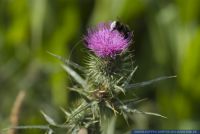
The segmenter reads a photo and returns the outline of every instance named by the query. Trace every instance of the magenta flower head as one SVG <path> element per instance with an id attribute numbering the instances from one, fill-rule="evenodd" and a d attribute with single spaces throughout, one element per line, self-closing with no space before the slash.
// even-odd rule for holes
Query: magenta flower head
<path id="1" fill-rule="evenodd" d="M 131 42 L 132 40 L 132 33 L 126 25 L 124 25 L 117 21 L 113 21 L 115 22 L 101 23 L 97 26 L 95 28 L 89 29 L 87 34 L 84 38 L 84 40 L 88 48 L 92 51 L 98 56 L 102 58 L 111 57 L 115 57 L 115 55 L 120 53 L 126 50 Z"/>

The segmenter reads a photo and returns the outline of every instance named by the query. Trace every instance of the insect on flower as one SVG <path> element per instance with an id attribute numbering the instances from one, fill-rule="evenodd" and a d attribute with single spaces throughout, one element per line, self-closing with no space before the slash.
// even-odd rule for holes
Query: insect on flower
<path id="1" fill-rule="evenodd" d="M 133 35 L 132 31 L 129 30 L 128 26 L 123 24 L 118 21 L 112 21 L 114 22 L 101 23 L 94 28 L 90 29 L 89 29 L 87 34 L 84 38 L 86 44 L 88 48 L 94 52 L 96 56 L 103 58 L 110 57 L 114 57 L 127 49 L 132 40 Z"/>
<path id="2" fill-rule="evenodd" d="M 110 31 L 112 31 L 116 30 L 122 34 L 123 34 L 125 39 L 126 39 L 131 36 L 132 38 L 132 32 L 131 32 L 129 27 L 127 26 L 129 25 L 126 25 L 118 21 L 113 21 L 110 26 Z"/>

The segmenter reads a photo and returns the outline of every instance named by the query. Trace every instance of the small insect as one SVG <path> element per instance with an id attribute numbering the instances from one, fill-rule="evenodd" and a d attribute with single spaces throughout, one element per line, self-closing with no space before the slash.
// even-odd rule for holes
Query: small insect
<path id="1" fill-rule="evenodd" d="M 133 37 L 132 36 L 132 32 L 129 28 L 128 25 L 126 25 L 118 21 L 113 21 L 110 26 L 110 31 L 112 31 L 116 30 L 120 33 L 123 34 L 125 39 Z"/>

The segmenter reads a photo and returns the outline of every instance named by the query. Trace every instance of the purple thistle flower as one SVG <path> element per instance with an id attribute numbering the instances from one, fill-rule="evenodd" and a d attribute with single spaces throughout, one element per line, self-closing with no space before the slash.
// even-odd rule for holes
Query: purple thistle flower
<path id="1" fill-rule="evenodd" d="M 129 45 L 131 41 L 132 36 L 132 32 L 123 30 L 123 25 L 120 24 L 120 29 L 118 29 L 116 23 L 119 23 L 115 21 L 111 23 L 102 23 L 100 24 L 96 27 L 92 29 L 89 29 L 88 32 L 87 36 L 85 36 L 84 40 L 85 40 L 87 47 L 91 50 L 98 56 L 103 58 L 108 57 L 114 57 L 115 55 L 120 53 L 124 51 Z"/>

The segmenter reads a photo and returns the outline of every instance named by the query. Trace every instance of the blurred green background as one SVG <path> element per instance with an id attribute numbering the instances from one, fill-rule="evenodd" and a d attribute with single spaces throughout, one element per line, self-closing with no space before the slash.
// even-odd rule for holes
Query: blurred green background
<path id="1" fill-rule="evenodd" d="M 0 129 L 5 128 L 13 124 L 24 125 L 47 124 L 40 113 L 40 109 L 52 116 L 59 122 L 64 122 L 64 114 L 61 112 L 60 107 L 69 108 L 72 99 L 72 95 L 67 89 L 72 83 L 69 77 L 60 66 L 60 62 L 45 52 L 49 51 L 67 58 L 71 57 L 73 61 L 83 65 L 85 54 L 85 49 L 82 43 L 77 44 L 83 37 L 86 32 L 88 26 L 92 26 L 100 22 L 109 21 L 118 19 L 127 24 L 134 30 L 134 45 L 135 65 L 140 66 L 135 76 L 134 75 L 135 82 L 139 82 L 161 76 L 177 74 L 177 78 L 161 82 L 135 91 L 140 98 L 148 98 L 148 100 L 141 105 L 140 109 L 159 113 L 168 117 L 168 119 L 164 119 L 157 117 L 153 117 L 141 115 L 132 115 L 136 119 L 133 127 L 136 129 L 200 129 L 200 70 L 200 30 L 200 0 L 187 0 L 189 1 L 176 0 L 75 0 L 0 0 Z M 127 124 L 120 120 L 118 124 L 118 128 L 126 128 Z M 33 131 L 20 131 L 20 133 L 42 133 L 44 132 L 35 130 Z"/>

